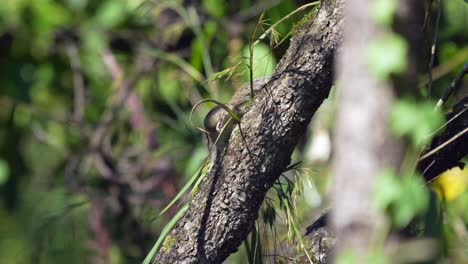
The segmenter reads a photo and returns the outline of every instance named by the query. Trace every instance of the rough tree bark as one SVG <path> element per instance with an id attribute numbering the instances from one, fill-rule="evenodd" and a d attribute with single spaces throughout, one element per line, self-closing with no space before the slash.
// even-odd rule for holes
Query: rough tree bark
<path id="1" fill-rule="evenodd" d="M 263 93 L 256 97 L 254 104 L 244 116 L 241 125 L 234 130 L 222 162 L 209 172 L 198 192 L 191 202 L 188 210 L 167 238 L 154 263 L 220 263 L 235 251 L 251 230 L 257 217 L 260 206 L 268 190 L 290 162 L 290 156 L 300 137 L 304 134 L 311 117 L 329 93 L 332 83 L 333 57 L 341 38 L 343 0 L 323 0 L 320 8 L 315 17 L 304 24 L 293 36 L 290 47 L 267 84 Z"/>
<path id="2" fill-rule="evenodd" d="M 364 0 L 350 0 L 346 2 L 344 10 L 346 23 L 344 27 L 342 50 L 337 60 L 337 70 L 339 77 L 338 108 L 334 141 L 335 145 L 335 157 L 333 165 L 334 175 L 333 206 L 331 218 L 332 228 L 336 236 L 335 251 L 338 255 L 347 250 L 357 250 L 357 256 L 361 256 L 373 246 L 385 223 L 385 217 L 372 205 L 373 197 L 373 187 L 378 176 L 386 169 L 398 170 L 404 151 L 404 143 L 392 136 L 389 126 L 389 116 L 396 92 L 390 79 L 386 81 L 379 81 L 371 72 L 369 61 L 369 48 L 371 44 L 386 34 L 391 33 L 391 28 L 379 27 L 371 14 L 373 6 L 371 2 Z M 408 54 L 409 70 L 404 79 L 400 84 L 410 92 L 416 89 L 407 89 L 416 82 L 414 78 L 417 74 L 417 55 L 419 50 L 415 47 L 422 33 L 421 28 L 414 28 L 422 25 L 421 13 L 424 8 L 416 9 L 417 0 L 399 1 L 397 25 L 409 42 L 410 46 Z M 420 36 L 415 38 L 408 33 L 408 27 L 413 30 L 412 34 Z M 413 20 L 410 16 L 418 18 Z"/>

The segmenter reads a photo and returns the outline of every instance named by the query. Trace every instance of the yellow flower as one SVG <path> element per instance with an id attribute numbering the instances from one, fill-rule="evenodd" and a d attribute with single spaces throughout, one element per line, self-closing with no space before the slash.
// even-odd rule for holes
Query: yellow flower
<path id="1" fill-rule="evenodd" d="M 459 167 L 455 167 L 446 171 L 441 174 L 433 181 L 429 184 L 431 188 L 435 191 L 442 200 L 449 202 L 454 200 L 458 197 L 465 191 L 467 190 L 468 180 L 468 166 L 466 166 L 462 171 Z"/>

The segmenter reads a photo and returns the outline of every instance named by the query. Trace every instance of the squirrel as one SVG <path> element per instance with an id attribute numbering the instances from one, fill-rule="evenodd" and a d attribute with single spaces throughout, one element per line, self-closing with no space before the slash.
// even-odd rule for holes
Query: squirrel
<path id="1" fill-rule="evenodd" d="M 226 110 L 219 106 L 216 106 L 208 112 L 204 120 L 204 127 L 207 133 L 208 148 L 211 154 L 211 158 L 212 164 L 215 163 L 219 155 L 227 145 L 232 131 L 236 122 Z M 246 84 L 236 91 L 226 106 L 234 112 L 241 118 L 245 113 L 250 105 L 251 99 L 251 93 L 250 84 Z M 262 77 L 253 81 L 253 89 L 254 95 L 264 88 L 269 79 L 268 77 Z"/>

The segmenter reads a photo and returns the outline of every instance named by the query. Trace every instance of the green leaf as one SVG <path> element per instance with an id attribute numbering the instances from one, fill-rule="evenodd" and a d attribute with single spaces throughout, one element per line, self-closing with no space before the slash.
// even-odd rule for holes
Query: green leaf
<path id="1" fill-rule="evenodd" d="M 126 9 L 124 1 L 120 1 L 108 0 L 101 5 L 98 10 L 96 17 L 96 21 L 99 26 L 103 28 L 111 28 L 116 26 L 123 21 L 125 17 Z"/>
<path id="2" fill-rule="evenodd" d="M 55 122 L 48 122 L 47 127 L 47 131 L 49 142 L 50 144 L 60 150 L 65 152 L 66 150 L 66 141 L 67 137 L 66 132 L 64 126 Z"/>
<path id="3" fill-rule="evenodd" d="M 398 200 L 401 194 L 401 185 L 396 175 L 393 171 L 385 170 L 377 179 L 376 185 L 375 187 L 374 202 L 377 208 L 381 210 L 385 210 L 391 204 Z"/>
<path id="4" fill-rule="evenodd" d="M 72 10 L 77 11 L 81 11 L 85 8 L 88 3 L 88 0 L 66 0 L 66 5 Z"/>
<path id="5" fill-rule="evenodd" d="M 224 16 L 226 8 L 226 1 L 222 0 L 203 0 L 203 7 L 208 13 L 214 17 L 218 18 L 222 18 Z"/>
<path id="6" fill-rule="evenodd" d="M 0 186 L 4 184 L 8 179 L 10 174 L 10 172 L 8 164 L 5 160 L 1 159 L 0 160 Z"/>
<path id="7" fill-rule="evenodd" d="M 406 62 L 407 44 L 405 40 L 399 36 L 394 34 L 389 34 L 371 43 L 369 49 L 369 69 L 372 74 L 379 80 L 385 80 L 389 78 L 391 73 L 403 73 L 406 68 Z"/>
<path id="8" fill-rule="evenodd" d="M 63 7 L 63 6 L 59 4 L 54 1 L 44 0 L 39 1 L 32 1 L 34 10 L 36 13 L 38 19 L 44 20 L 44 24 L 45 23 L 51 26 L 63 26 L 70 18 L 68 10 Z"/>
<path id="9" fill-rule="evenodd" d="M 174 227 L 182 217 L 189 207 L 189 204 L 187 204 L 183 206 L 171 220 L 164 228 L 155 244 L 143 261 L 142 264 L 149 264 L 154 257 L 155 257 L 166 238 Z"/>
<path id="10" fill-rule="evenodd" d="M 410 175 L 398 176 L 392 171 L 385 171 L 378 177 L 375 188 L 374 201 L 377 208 L 383 211 L 388 211 L 392 220 L 394 225 L 401 228 L 405 226 L 416 216 L 425 212 L 429 204 L 429 198 L 428 193 L 425 187 L 425 183 L 422 176 L 418 175 Z"/>
<path id="11" fill-rule="evenodd" d="M 460 49 L 455 42 L 446 42 L 448 43 L 443 43 L 441 44 L 437 47 L 439 56 L 440 58 L 438 59 L 442 62 L 448 62 L 449 60 L 454 58 L 455 55 L 456 57 L 458 52 L 459 54 Z"/>
<path id="12" fill-rule="evenodd" d="M 356 254 L 356 253 L 350 250 L 347 250 L 343 252 L 337 257 L 336 263 L 339 264 L 350 264 L 359 263 L 359 259 Z"/>
<path id="13" fill-rule="evenodd" d="M 407 194 L 410 201 L 410 203 L 417 212 L 423 212 L 428 206 L 429 198 L 429 194 L 426 188 L 426 184 L 421 175 L 411 175 L 404 177 L 403 184 L 405 188 L 405 194 Z"/>
<path id="14" fill-rule="evenodd" d="M 253 54 L 253 63 L 252 67 L 253 75 L 253 79 L 260 78 L 258 77 L 268 76 L 272 74 L 276 65 L 276 60 L 271 51 L 269 47 L 266 44 L 260 43 L 254 47 Z M 247 45 L 243 50 L 243 56 L 248 59 L 250 56 L 250 50 Z M 244 80 L 249 81 L 249 69 L 246 69 L 244 76 Z"/>
<path id="15" fill-rule="evenodd" d="M 468 223 L 468 191 L 466 191 L 462 194 L 461 194 L 459 198 L 455 200 L 455 205 L 459 214 L 464 220 L 465 223 Z"/>
<path id="16" fill-rule="evenodd" d="M 195 147 L 191 153 L 190 156 L 185 164 L 184 175 L 192 175 L 197 171 L 199 170 L 200 166 L 200 164 L 203 164 L 206 158 L 207 156 L 208 158 L 209 153 L 208 149 L 206 145 L 200 144 Z"/>
<path id="17" fill-rule="evenodd" d="M 54 37 L 54 31 L 68 26 L 71 16 L 66 8 L 64 8 L 61 4 L 55 3 L 57 1 L 43 0 L 37 0 L 35 1 L 30 1 L 30 9 L 31 13 L 28 19 L 29 19 L 35 36 L 34 41 L 30 43 L 33 47 L 31 50 L 34 55 L 39 56 L 45 55 L 52 44 Z"/>
<path id="18" fill-rule="evenodd" d="M 402 178 L 402 190 L 401 194 L 399 198 L 396 202 L 394 208 L 394 213 L 393 218 L 395 226 L 399 227 L 403 227 L 409 224 L 410 221 L 416 216 L 421 214 L 425 212 L 429 204 L 429 195 L 425 187 L 425 183 L 420 175 L 407 175 Z"/>
<path id="19" fill-rule="evenodd" d="M 398 4 L 399 3 L 395 0 L 377 0 L 372 2 L 373 6 L 372 7 L 372 15 L 375 21 L 379 24 L 383 26 L 390 27 L 392 23 L 394 15 L 396 11 Z"/>
<path id="20" fill-rule="evenodd" d="M 440 127 L 444 120 L 443 114 L 439 111 L 434 111 L 434 103 L 430 102 L 424 102 L 418 103 L 407 99 L 398 101 L 394 106 L 391 115 L 391 128 L 394 134 L 398 136 L 407 136 L 415 147 L 425 144 L 431 139 L 430 135 Z"/>
<path id="21" fill-rule="evenodd" d="M 172 67 L 162 67 L 158 72 L 158 84 L 159 90 L 163 98 L 168 101 L 172 103 L 178 102 L 181 96 L 182 89 L 179 81 L 181 76 L 177 76 L 181 73 Z"/>
<path id="22" fill-rule="evenodd" d="M 213 38 L 214 37 L 215 37 L 218 32 L 218 26 L 215 22 L 211 21 L 208 21 L 203 24 L 203 34 L 205 38 L 206 39 L 208 40 Z"/>
<path id="23" fill-rule="evenodd" d="M 25 3 L 24 1 L 20 0 L 10 0 L 8 1 L 2 1 L 2 4 L 0 4 L 0 16 L 2 19 L 2 23 L 0 23 L 0 30 L 4 31 L 4 28 L 8 28 L 10 26 L 18 24 L 21 20 L 22 13 Z"/>
<path id="24" fill-rule="evenodd" d="M 31 124 L 32 114 L 30 110 L 24 107 L 18 107 L 14 113 L 14 119 L 15 125 L 22 127 L 26 127 Z"/>
<path id="25" fill-rule="evenodd" d="M 195 69 L 201 72 L 203 68 L 203 63 L 202 59 L 203 49 L 202 42 L 197 38 L 192 42 L 190 59 L 190 63 L 194 68 Z"/>
<path id="26" fill-rule="evenodd" d="M 468 31 L 466 30 L 467 26 L 468 6 L 466 3 L 467 1 L 465 0 L 465 3 L 459 0 L 451 0 L 447 1 L 442 1 L 442 7 L 443 14 L 442 16 L 447 26 L 443 28 L 446 29 L 441 33 L 444 35 L 449 35 L 446 37 L 457 35 L 461 37 L 468 37 Z"/>
<path id="27" fill-rule="evenodd" d="M 178 193 L 174 199 L 160 212 L 160 215 L 164 214 L 167 210 L 173 206 L 176 202 L 180 200 L 180 199 L 200 177 L 204 177 L 205 174 L 206 176 L 207 171 L 207 167 L 208 163 L 205 162 L 195 173 L 190 179 L 183 187 Z"/>
<path id="28" fill-rule="evenodd" d="M 368 259 L 367 263 L 380 264 L 387 264 L 391 263 L 390 258 L 383 250 L 383 248 L 374 248 L 368 257 Z"/>

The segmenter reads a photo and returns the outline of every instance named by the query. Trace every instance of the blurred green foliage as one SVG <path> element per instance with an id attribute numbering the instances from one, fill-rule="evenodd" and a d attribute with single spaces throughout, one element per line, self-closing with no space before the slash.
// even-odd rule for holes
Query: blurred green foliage
<path id="1" fill-rule="evenodd" d="M 370 45 L 369 50 L 369 60 L 370 70 L 373 75 L 379 80 L 385 80 L 389 78 L 393 74 L 399 74 L 403 73 L 406 69 L 406 62 L 407 44 L 403 38 L 395 34 L 389 34 L 374 42 Z"/>
<path id="2" fill-rule="evenodd" d="M 254 77 L 269 75 L 287 48 L 287 41 L 273 46 L 268 38 L 253 49 L 253 67 L 247 63 L 251 43 L 271 25 L 293 11 L 306 1 L 259 1 L 247 0 L 231 1 L 209 0 L 194 1 L 170 0 L 3 0 L 0 9 L 0 263 L 88 263 L 92 262 L 125 263 L 141 263 L 175 210 L 165 217 L 157 216 L 198 167 L 208 153 L 202 137 L 189 123 L 190 108 L 204 97 L 226 101 L 235 89 L 248 81 L 248 71 L 252 67 Z M 436 94 L 441 94 L 468 58 L 467 4 L 460 0 L 445 1 L 435 72 Z M 382 178 L 380 206 L 391 211 L 397 226 L 402 226 L 425 208 L 427 202 L 415 175 L 398 179 L 392 175 Z M 395 108 L 393 124 L 398 134 L 407 136 L 418 146 L 424 142 L 424 137 L 440 125 L 440 115 L 432 113 L 428 105 L 404 101 Z M 384 78 L 403 70 L 404 45 L 396 39 L 375 47 L 370 61 Z M 451 256 L 459 256 L 465 238 L 455 230 L 461 218 L 466 227 L 468 220 L 467 195 L 446 206 L 450 216 L 443 238 L 450 242 Z M 301 220 L 280 241 L 296 236 L 301 226 L 309 225 L 310 213 L 302 203 L 277 200 L 269 202 L 265 219 L 271 226 L 273 207 L 287 204 L 290 211 L 284 218 L 296 215 Z M 279 24 L 276 29 L 280 37 L 287 36 L 306 10 Z M 194 115 L 194 123 L 200 125 L 209 107 L 204 106 Z M 304 185 L 299 181 L 297 189 L 288 189 L 291 199 L 300 200 L 296 191 Z M 381 7 L 378 16 L 389 24 L 387 10 Z M 241 253 L 231 258 L 231 262 L 245 263 Z M 381 0 L 380 4 L 385 7 L 395 2 Z M 315 172 L 317 181 L 326 181 L 321 177 Z M 257 22 L 264 10 L 263 22 Z M 426 84 L 422 73 L 421 85 Z"/>
<path id="3" fill-rule="evenodd" d="M 252 70 L 254 79 L 265 76 L 270 76 L 273 72 L 276 65 L 276 59 L 271 53 L 270 48 L 266 44 L 260 43 L 253 48 L 253 61 Z M 242 53 L 245 58 L 250 58 L 250 52 L 248 47 L 245 47 Z M 249 71 L 247 68 L 243 76 L 243 80 L 247 82 L 249 79 Z"/>
<path id="4" fill-rule="evenodd" d="M 394 15 L 396 11 L 398 6 L 398 2 L 395 0 L 379 0 L 373 2 L 372 13 L 373 18 L 377 21 L 377 23 L 383 26 L 391 26 L 393 21 Z"/>
<path id="5" fill-rule="evenodd" d="M 423 215 L 427 210 L 429 203 L 428 193 L 424 186 L 425 184 L 423 178 L 419 175 L 409 175 L 397 176 L 393 171 L 386 171 L 381 175 L 379 177 L 375 189 L 375 200 L 374 200 L 376 207 L 383 211 L 387 211 L 392 220 L 392 223 L 398 228 L 402 228 L 406 226 L 417 216 Z"/>
<path id="6" fill-rule="evenodd" d="M 444 121 L 444 117 L 442 113 L 434 110 L 435 102 L 429 101 L 419 103 L 406 99 L 397 102 L 394 107 L 391 116 L 391 128 L 395 135 L 400 136 L 407 136 L 414 147 L 421 147 L 425 144 L 429 143 L 431 139 L 431 134 L 441 127 Z"/>

